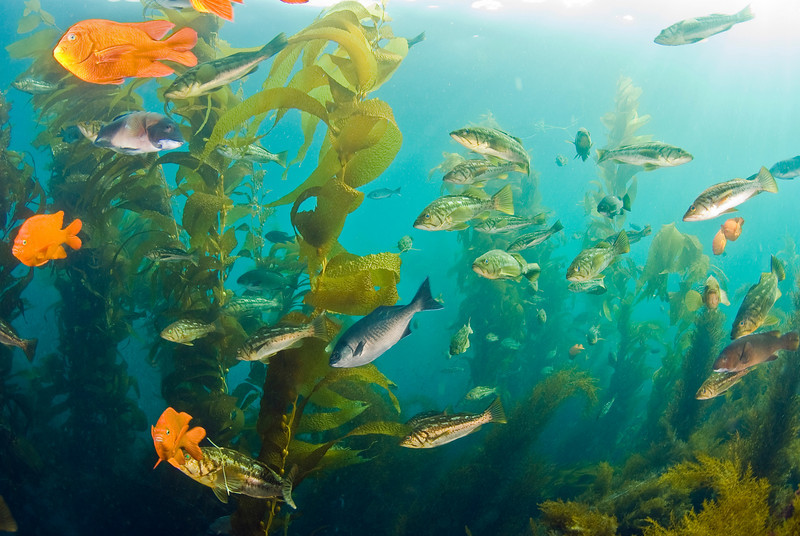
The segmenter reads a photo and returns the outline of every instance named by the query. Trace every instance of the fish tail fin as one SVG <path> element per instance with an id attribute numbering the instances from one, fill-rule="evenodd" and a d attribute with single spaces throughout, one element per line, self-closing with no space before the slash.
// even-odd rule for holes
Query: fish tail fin
<path id="1" fill-rule="evenodd" d="M 315 338 L 322 339 L 328 341 L 330 337 L 327 328 L 327 317 L 324 311 L 313 319 L 311 323 L 311 335 Z"/>
<path id="2" fill-rule="evenodd" d="M 631 200 L 630 195 L 626 193 L 623 197 L 622 199 L 623 205 L 623 210 L 630 212 L 631 210 Z"/>
<path id="3" fill-rule="evenodd" d="M 392 192 L 398 196 L 401 196 L 401 186 L 400 186 L 395 190 Z"/>
<path id="4" fill-rule="evenodd" d="M 23 343 L 22 349 L 26 355 L 29 362 L 33 362 L 37 345 L 38 343 L 38 339 L 34 338 L 32 339 L 24 340 Z"/>
<path id="5" fill-rule="evenodd" d="M 730 306 L 730 302 L 726 291 L 725 290 L 720 288 L 720 301 L 723 305 Z"/>
<path id="6" fill-rule="evenodd" d="M 514 214 L 513 198 L 512 195 L 511 184 L 505 186 L 492 197 L 493 207 L 499 211 L 510 215 Z"/>
<path id="7" fill-rule="evenodd" d="M 410 48 L 415 45 L 425 40 L 426 36 L 425 32 L 424 31 L 419 34 L 411 39 L 407 39 L 407 43 L 409 49 Z"/>
<path id="8" fill-rule="evenodd" d="M 560 220 L 557 220 L 551 227 L 551 232 L 554 233 L 561 231 L 564 227 Z"/>
<path id="9" fill-rule="evenodd" d="M 781 260 L 776 257 L 777 256 L 771 255 L 771 272 L 775 274 L 779 282 L 785 280 L 785 269 L 783 264 Z"/>
<path id="10" fill-rule="evenodd" d="M 82 227 L 82 221 L 79 219 L 75 219 L 71 224 L 64 229 L 67 236 L 65 241 L 68 246 L 75 250 L 80 249 L 82 243 L 81 239 L 76 236 L 80 231 Z"/>
<path id="11" fill-rule="evenodd" d="M 647 224 L 642 230 L 642 236 L 649 236 L 652 232 L 652 228 L 650 224 Z"/>
<path id="12" fill-rule="evenodd" d="M 443 309 L 443 307 L 440 303 L 433 299 L 430 288 L 429 278 L 426 278 L 420 286 L 412 302 L 418 311 Z"/>
<path id="13" fill-rule="evenodd" d="M 264 60 L 276 54 L 282 50 L 288 43 L 288 41 L 285 33 L 281 32 L 260 50 L 260 54 Z"/>
<path id="14" fill-rule="evenodd" d="M 0 531 L 7 532 L 18 532 L 18 526 L 9 508 L 5 502 L 2 496 L 0 496 Z"/>
<path id="15" fill-rule="evenodd" d="M 288 474 L 284 476 L 281 487 L 282 496 L 285 503 L 293 509 L 297 508 L 292 497 L 292 493 L 294 482 L 298 472 L 298 465 L 293 465 Z"/>
<path id="16" fill-rule="evenodd" d="M 192 7 L 197 11 L 204 13 L 211 13 L 229 21 L 233 21 L 233 10 L 231 0 L 191 0 Z"/>
<path id="17" fill-rule="evenodd" d="M 756 178 L 759 184 L 762 191 L 773 193 L 777 193 L 778 191 L 777 183 L 772 175 L 766 168 L 762 166 Z"/>
<path id="18" fill-rule="evenodd" d="M 276 158 L 275 162 L 281 166 L 281 167 L 285 168 L 287 167 L 288 151 L 287 149 L 287 151 L 283 151 L 275 154 Z"/>
<path id="19" fill-rule="evenodd" d="M 755 17 L 750 4 L 746 5 L 741 11 L 737 13 L 737 17 L 739 22 L 743 22 L 751 20 Z"/>
<path id="20" fill-rule="evenodd" d="M 197 66 L 197 58 L 191 51 L 197 42 L 197 33 L 194 29 L 186 27 L 180 30 L 171 36 L 164 42 L 167 46 L 164 56 L 160 59 L 176 62 L 189 67 Z"/>
<path id="21" fill-rule="evenodd" d="M 541 272 L 540 264 L 536 263 L 527 263 L 523 275 L 529 282 L 533 283 L 538 280 Z"/>
<path id="22" fill-rule="evenodd" d="M 184 435 L 181 445 L 194 459 L 199 460 L 203 458 L 203 453 L 198 444 L 206 437 L 206 430 L 200 426 L 189 429 Z"/>
<path id="23" fill-rule="evenodd" d="M 196 266 L 200 265 L 199 264 L 200 253 L 199 250 L 196 250 L 190 254 L 188 258 L 189 261 Z"/>
<path id="24" fill-rule="evenodd" d="M 628 237 L 626 232 L 623 229 L 619 234 L 614 244 L 613 249 L 615 255 L 619 255 L 627 253 L 630 251 L 630 245 Z"/>
<path id="25" fill-rule="evenodd" d="M 784 334 L 781 338 L 784 344 L 784 349 L 794 351 L 798 350 L 800 347 L 800 333 L 792 331 Z"/>
<path id="26" fill-rule="evenodd" d="M 507 419 L 501 401 L 500 397 L 497 397 L 484 412 L 485 415 L 488 416 L 491 422 L 502 423 L 507 423 Z"/>
<path id="27" fill-rule="evenodd" d="M 607 152 L 607 150 L 603 149 L 597 149 L 596 151 L 598 162 L 602 162 L 606 156 Z"/>

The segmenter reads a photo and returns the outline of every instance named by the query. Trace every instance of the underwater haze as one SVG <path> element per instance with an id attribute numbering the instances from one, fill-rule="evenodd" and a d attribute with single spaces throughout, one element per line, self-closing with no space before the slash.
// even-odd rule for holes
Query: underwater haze
<path id="1" fill-rule="evenodd" d="M 387 2 L 254 0 L 5 0 L 0 7 L 4 68 L 0 74 L 0 467 L 0 535 L 339 535 L 800 536 L 800 222 L 800 144 L 797 101 L 800 4 L 778 0 L 640 2 L 633 0 L 392 0 Z"/>

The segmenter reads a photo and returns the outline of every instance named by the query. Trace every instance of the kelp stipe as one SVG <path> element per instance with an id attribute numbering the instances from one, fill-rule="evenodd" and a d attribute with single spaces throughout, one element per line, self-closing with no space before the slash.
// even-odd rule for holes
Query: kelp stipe
<path id="1" fill-rule="evenodd" d="M 789 475 L 799 470 L 796 457 L 793 452 L 796 447 L 794 442 L 800 427 L 800 397 L 797 393 L 800 385 L 800 351 L 782 351 L 778 361 L 770 365 L 770 380 L 763 404 L 757 416 L 752 416 L 749 423 L 754 431 L 745 441 L 743 456 L 751 465 L 756 475 L 768 478 L 772 485 L 777 488 L 793 483 Z M 793 297 L 794 313 L 791 318 L 790 329 L 797 330 L 800 326 L 800 289 L 796 288 Z"/>
<path id="2" fill-rule="evenodd" d="M 680 379 L 675 383 L 673 398 L 666 410 L 664 418 L 679 440 L 686 441 L 697 425 L 705 409 L 696 398 L 696 393 L 710 373 L 713 363 L 722 347 L 724 315 L 718 310 L 711 311 L 703 308 L 698 313 L 693 330 L 689 337 L 689 346 L 683 357 Z"/>

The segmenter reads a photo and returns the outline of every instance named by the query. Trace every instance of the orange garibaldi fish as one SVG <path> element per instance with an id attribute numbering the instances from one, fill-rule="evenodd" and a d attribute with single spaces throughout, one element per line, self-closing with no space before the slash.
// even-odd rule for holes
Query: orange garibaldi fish
<path id="1" fill-rule="evenodd" d="M 170 60 L 190 67 L 197 65 L 197 59 L 191 51 L 197 41 L 197 32 L 190 28 L 183 28 L 165 40 L 160 40 L 174 27 L 173 23 L 158 20 L 138 23 L 121 23 L 100 19 L 89 19 L 77 23 L 68 29 L 53 50 L 53 56 L 63 67 L 79 78 L 87 82 L 99 84 L 122 84 L 125 77 L 159 77 L 173 74 L 173 69 L 157 60 Z"/>
<path id="2" fill-rule="evenodd" d="M 232 2 L 243 3 L 243 0 L 191 0 L 191 5 L 196 11 L 204 13 L 211 13 L 227 20 L 232 21 L 233 19 L 233 13 Z"/>
<path id="3" fill-rule="evenodd" d="M 82 242 L 76 235 L 81 230 L 82 224 L 81 220 L 76 219 L 66 228 L 62 230 L 64 212 L 60 211 L 54 214 L 43 214 L 30 217 L 21 226 L 16 236 L 12 250 L 14 256 L 27 266 L 35 267 L 45 265 L 49 260 L 66 258 L 66 252 L 62 244 L 66 243 L 73 249 L 80 249 Z"/>
<path id="4" fill-rule="evenodd" d="M 176 467 L 185 463 L 183 448 L 196 460 L 201 460 L 203 455 L 198 444 L 206 435 L 205 429 L 201 427 L 195 427 L 190 430 L 188 424 L 192 417 L 184 412 L 179 413 L 169 406 L 161 415 L 155 426 L 151 426 L 151 435 L 153 439 L 156 452 L 159 458 L 154 467 L 155 469 L 161 461 L 167 461 Z"/>

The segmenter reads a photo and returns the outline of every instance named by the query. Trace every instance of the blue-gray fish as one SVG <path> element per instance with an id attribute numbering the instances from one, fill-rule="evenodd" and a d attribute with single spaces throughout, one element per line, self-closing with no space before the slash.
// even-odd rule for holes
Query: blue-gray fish
<path id="1" fill-rule="evenodd" d="M 11 85 L 18 90 L 34 95 L 50 93 L 60 88 L 60 83 L 53 83 L 29 77 L 15 80 Z"/>
<path id="2" fill-rule="evenodd" d="M 256 70 L 259 63 L 271 57 L 282 50 L 287 44 L 286 34 L 281 33 L 259 50 L 254 52 L 241 52 L 194 66 L 177 78 L 165 91 L 164 96 L 169 99 L 183 99 L 200 96 L 240 79 Z"/>
<path id="3" fill-rule="evenodd" d="M 769 169 L 770 174 L 775 178 L 780 179 L 792 179 L 800 175 L 800 156 L 796 156 L 796 157 L 778 162 Z"/>
<path id="4" fill-rule="evenodd" d="M 488 408 L 480 414 L 462 413 L 450 414 L 446 413 L 438 414 L 425 413 L 417 416 L 408 421 L 407 425 L 412 428 L 411 432 L 400 442 L 400 446 L 411 448 L 431 448 L 446 444 L 478 430 L 482 425 L 490 422 L 503 423 L 507 422 L 500 398 L 496 398 Z"/>
<path id="5" fill-rule="evenodd" d="M 419 288 L 413 300 L 408 305 L 380 306 L 366 316 L 362 318 L 345 331 L 336 344 L 330 358 L 330 365 L 334 367 L 350 368 L 370 363 L 396 344 L 399 340 L 411 334 L 409 324 L 416 313 L 427 310 L 436 310 L 444 308 L 431 295 L 429 280 L 427 277 Z"/>
<path id="6" fill-rule="evenodd" d="M 17 347 L 23 350 L 29 362 L 32 362 L 34 357 L 35 352 L 38 341 L 37 339 L 24 339 L 20 338 L 12 326 L 2 319 L 0 319 L 0 344 L 13 347 Z"/>
<path id="7" fill-rule="evenodd" d="M 683 20 L 662 30 L 653 41 L 658 44 L 668 46 L 675 46 L 695 43 L 714 35 L 731 29 L 735 24 L 748 21 L 754 18 L 749 4 L 739 12 L 731 15 L 723 14 L 714 14 Z"/>
<path id="8" fill-rule="evenodd" d="M 141 111 L 127 113 L 119 116 L 101 128 L 93 142 L 95 146 L 111 149 L 116 152 L 128 155 L 134 155 L 174 149 L 185 143 L 177 124 L 166 116 L 158 113 Z"/>

